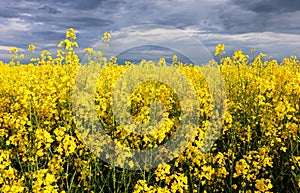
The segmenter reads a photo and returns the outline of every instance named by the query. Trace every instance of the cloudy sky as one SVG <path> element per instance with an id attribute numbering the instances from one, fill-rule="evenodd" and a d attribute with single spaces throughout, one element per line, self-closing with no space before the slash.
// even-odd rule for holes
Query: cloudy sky
<path id="1" fill-rule="evenodd" d="M 63 39 L 66 30 L 72 26 L 78 34 L 78 41 L 80 48 L 91 47 L 101 39 L 101 34 L 106 31 L 115 33 L 123 29 L 134 25 L 153 24 L 165 25 L 180 29 L 198 38 L 209 51 L 214 55 L 214 47 L 219 43 L 224 43 L 228 54 L 237 49 L 242 49 L 248 54 L 253 46 L 258 52 L 262 51 L 278 59 L 292 55 L 299 55 L 300 41 L 300 0 L 254 0 L 250 1 L 238 0 L 118 0 L 17 0 L 6 1 L 0 0 L 0 60 L 6 60 L 10 57 L 9 50 L 12 46 L 18 47 L 22 52 L 26 53 L 28 44 L 33 43 L 37 48 L 36 52 L 46 49 L 53 52 L 59 41 Z"/>

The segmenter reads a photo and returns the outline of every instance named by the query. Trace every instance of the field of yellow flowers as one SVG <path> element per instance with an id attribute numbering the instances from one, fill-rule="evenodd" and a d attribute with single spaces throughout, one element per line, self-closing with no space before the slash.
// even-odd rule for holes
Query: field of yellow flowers
<path id="1" fill-rule="evenodd" d="M 216 53 L 219 57 L 218 65 L 223 77 L 227 95 L 225 117 L 221 133 L 211 149 L 204 154 L 200 152 L 203 136 L 211 118 L 211 99 L 208 88 L 199 66 L 185 65 L 174 59 L 173 65 L 184 73 L 192 83 L 196 91 L 200 109 L 197 133 L 179 156 L 168 163 L 160 164 L 157 168 L 142 170 L 130 170 L 120 168 L 102 161 L 97 155 L 86 146 L 76 126 L 72 105 L 72 94 L 75 78 L 81 63 L 73 48 L 77 47 L 75 30 L 71 29 L 66 32 L 66 38 L 58 44 L 57 54 L 43 50 L 39 57 L 33 58 L 35 47 L 31 44 L 27 47 L 31 59 L 28 65 L 21 62 L 24 57 L 16 48 L 11 48 L 11 60 L 8 64 L 0 61 L 0 192 L 6 193 L 29 192 L 123 192 L 300 192 L 300 108 L 300 62 L 295 55 L 280 61 L 273 60 L 262 53 L 250 57 L 238 49 L 231 57 L 224 57 L 224 45 L 220 44 L 216 47 Z M 98 79 L 95 100 L 97 115 L 107 134 L 120 145 L 134 149 L 144 149 L 156 147 L 166 142 L 174 132 L 180 120 L 180 106 L 176 94 L 169 86 L 157 81 L 148 81 L 136 87 L 130 98 L 131 114 L 137 122 L 149 122 L 149 105 L 159 98 L 165 105 L 167 113 L 159 131 L 145 135 L 137 135 L 123 128 L 115 121 L 111 104 L 112 89 L 119 76 L 135 64 L 118 65 L 115 58 L 105 59 L 101 53 L 89 48 L 85 49 L 90 66 L 100 64 L 103 68 L 103 73 Z M 109 34 L 104 34 L 104 42 L 109 40 Z M 157 65 L 146 61 L 144 65 Z"/>

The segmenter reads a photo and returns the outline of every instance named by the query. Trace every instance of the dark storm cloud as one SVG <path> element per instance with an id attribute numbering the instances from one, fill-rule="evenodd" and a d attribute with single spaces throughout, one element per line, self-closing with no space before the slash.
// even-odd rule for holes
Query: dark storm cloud
<path id="1" fill-rule="evenodd" d="M 5 18 L 3 19 L 8 18 L 15 18 L 19 16 L 16 12 L 7 11 L 6 9 L 2 8 L 0 8 L 0 18 Z"/>
<path id="2" fill-rule="evenodd" d="M 57 14 L 62 12 L 60 11 L 59 10 L 54 8 L 47 5 L 45 5 L 41 7 L 38 9 L 44 12 L 52 14 Z"/>
<path id="3" fill-rule="evenodd" d="M 165 1 L 157 1 L 152 0 L 148 1 L 126 1 L 122 4 L 122 8 L 120 14 L 125 17 L 120 17 L 120 24 L 125 23 L 128 25 L 129 22 L 136 24 L 152 23 L 164 25 L 169 25 L 175 27 L 184 28 L 188 26 L 203 25 L 205 20 L 208 23 L 212 23 L 207 19 L 214 20 L 215 19 L 214 15 L 216 15 L 214 8 L 215 6 L 212 2 L 212 4 L 207 1 L 206 3 L 196 0 L 185 1 L 181 0 Z"/>
<path id="4" fill-rule="evenodd" d="M 118 4 L 118 1 L 101 0 L 76 0 L 74 1 L 68 1 L 67 5 L 76 9 L 83 10 L 92 10 L 97 8 L 98 7 L 99 7 L 105 3 L 110 5 L 113 4 Z"/>
<path id="5" fill-rule="evenodd" d="M 109 25 L 109 24 L 113 24 L 113 22 L 108 20 L 105 20 L 100 18 L 90 17 L 86 17 L 82 16 L 84 17 L 78 17 L 70 19 L 70 21 L 69 22 L 75 26 L 77 26 L 76 30 L 77 29 L 84 29 L 88 27 L 93 27 L 97 28 Z"/>
<path id="6" fill-rule="evenodd" d="M 234 44 L 238 46 L 242 49 L 245 43 L 243 40 L 239 39 L 241 34 L 248 34 L 252 37 L 251 44 L 255 46 L 255 38 L 259 37 L 251 34 L 263 34 L 260 36 L 267 36 L 271 40 L 273 35 L 279 46 L 282 42 L 285 35 L 280 36 L 281 39 L 277 39 L 276 33 L 289 34 L 299 35 L 300 27 L 300 22 L 298 22 L 300 15 L 300 5 L 299 0 L 254 0 L 250 1 L 238 0 L 128 0 L 21 0 L 13 0 L 9 1 L 0 1 L 0 46 L 19 46 L 26 50 L 27 43 L 33 43 L 38 47 L 42 49 L 46 49 L 57 43 L 65 37 L 65 31 L 72 26 L 77 31 L 79 46 L 84 47 L 92 46 L 99 38 L 104 31 L 117 31 L 125 27 L 149 23 L 167 25 L 179 28 L 185 30 L 194 30 L 198 33 L 202 34 L 203 40 L 212 51 L 216 43 Z M 264 34 L 266 31 L 275 33 Z M 211 35 L 215 35 L 213 39 L 209 38 Z M 285 42 L 286 48 L 290 44 Z M 271 42 L 275 45 L 275 40 Z M 225 35 L 227 39 L 223 38 Z"/>
<path id="7" fill-rule="evenodd" d="M 41 37 L 39 38 L 43 39 L 44 43 L 56 43 L 62 38 L 58 39 L 58 37 L 63 37 L 64 34 L 62 33 L 51 31 L 35 31 L 37 32 L 32 32 L 32 36 L 35 37 Z"/>
<path id="8" fill-rule="evenodd" d="M 42 23 L 46 26 L 51 26 L 60 30 L 66 30 L 71 27 L 73 27 L 78 30 L 83 29 L 89 27 L 101 26 L 105 26 L 114 22 L 109 19 L 109 17 L 105 17 L 105 11 L 96 10 L 102 3 L 106 3 L 102 6 L 109 6 L 114 1 L 94 0 L 83 1 L 79 0 L 70 1 L 64 0 L 54 0 L 50 2 L 48 1 L 26 0 L 29 2 L 34 4 L 39 8 L 32 8 L 29 12 L 29 16 L 24 16 L 23 19 L 30 23 Z"/>
<path id="9" fill-rule="evenodd" d="M 300 1 L 298 0 L 254 0 L 250 1 L 240 0 L 232 0 L 232 3 L 240 6 L 245 9 L 253 11 L 259 13 L 274 12 L 278 13 L 283 12 L 292 12 L 300 10 Z"/>
<path id="10" fill-rule="evenodd" d="M 238 33 L 242 33 L 259 32 L 270 31 L 284 33 L 299 33 L 300 27 L 300 22 L 297 21 L 300 16 L 300 4 L 299 0 L 282 1 L 280 0 L 258 0 L 248 1 L 236 0 L 232 0 L 224 4 L 219 7 L 220 10 L 219 19 L 223 28 L 222 33 L 229 33 L 233 34 Z"/>
<path id="11" fill-rule="evenodd" d="M 93 10 L 101 6 L 110 5 L 110 6 L 117 5 L 123 1 L 113 0 L 50 0 L 52 1 L 44 0 L 25 0 L 28 2 L 40 3 L 52 5 L 57 7 L 73 9 L 82 10 Z"/>
<path id="12" fill-rule="evenodd" d="M 66 30 L 72 27 L 76 30 L 79 37 L 88 38 L 84 40 L 78 39 L 81 46 L 90 46 L 90 38 L 94 36 L 99 38 L 99 30 L 104 26 L 113 24 L 109 17 L 105 17 L 105 12 L 106 8 L 103 10 L 96 10 L 102 3 L 106 3 L 100 7 L 110 6 L 111 1 L 63 1 L 54 0 L 52 1 L 40 0 L 42 1 L 34 0 L 27 0 L 25 1 L 12 1 L 7 4 L 0 2 L 0 6 L 4 10 L 0 12 L 0 23 L 3 26 L 8 26 L 8 24 L 12 24 L 10 28 L 13 33 L 8 34 L 6 30 L 0 29 L 0 32 L 3 38 L 10 44 L 18 42 L 20 48 L 25 46 L 21 42 L 33 43 L 42 47 L 51 44 L 55 44 L 64 38 Z M 27 33 L 21 32 L 15 32 L 19 30 L 18 24 L 26 25 L 27 29 Z M 13 24 L 11 20 L 15 21 Z M 14 37 L 11 35 L 15 33 Z M 47 50 L 47 47 L 43 48 Z"/>

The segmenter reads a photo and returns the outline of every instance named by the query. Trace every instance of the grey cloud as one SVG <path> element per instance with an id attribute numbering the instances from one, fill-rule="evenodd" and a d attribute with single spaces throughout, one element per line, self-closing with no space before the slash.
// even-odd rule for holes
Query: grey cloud
<path id="1" fill-rule="evenodd" d="M 56 42 L 60 40 L 64 37 L 64 33 L 61 33 L 53 31 L 35 31 L 37 32 L 32 32 L 32 36 L 34 37 L 38 37 L 39 40 L 40 38 L 40 41 L 43 41 L 43 43 L 58 43 Z M 37 39 L 37 38 L 34 38 L 36 39 Z"/>
<path id="2" fill-rule="evenodd" d="M 191 0 L 187 1 L 177 0 L 142 0 L 138 1 L 132 0 L 54 0 L 50 1 L 46 0 L 14 0 L 10 1 L 0 1 L 0 24 L 4 26 L 11 24 L 11 34 L 0 28 L 0 45 L 25 46 L 25 44 L 32 43 L 43 46 L 47 49 L 48 44 L 55 44 L 59 41 L 64 38 L 64 33 L 68 28 L 72 27 L 77 30 L 79 47 L 87 47 L 96 42 L 104 31 L 115 31 L 129 26 L 149 23 L 167 25 L 184 29 L 189 28 L 202 31 L 208 34 L 229 34 L 233 35 L 242 33 L 270 31 L 291 34 L 299 34 L 300 28 L 300 24 L 297 19 L 300 18 L 300 5 L 299 0 L 291 0 L 287 1 L 279 0 L 254 0 L 250 1 L 238 0 L 207 1 Z M 19 21 L 26 26 L 26 32 L 19 30 L 18 25 Z M 211 43 L 207 42 L 210 46 L 216 46 Z"/>
<path id="3" fill-rule="evenodd" d="M 120 3 L 122 1 L 112 0 L 54 0 L 50 1 L 46 0 L 25 0 L 29 2 L 30 2 L 47 4 L 50 5 L 58 7 L 75 9 L 80 10 L 93 10 L 97 8 L 98 7 L 108 5 L 115 5 Z"/>
<path id="4" fill-rule="evenodd" d="M 91 27 L 98 28 L 109 25 L 109 24 L 113 24 L 113 21 L 105 20 L 100 18 L 90 17 L 78 17 L 70 19 L 70 24 L 74 24 L 74 26 L 77 26 L 77 29 L 85 29 L 87 27 Z"/>
<path id="5" fill-rule="evenodd" d="M 114 21 L 121 26 L 125 26 L 129 24 L 133 25 L 155 23 L 155 24 L 168 25 L 175 27 L 181 28 L 185 28 L 189 26 L 193 26 L 197 25 L 203 28 L 215 29 L 215 19 L 217 14 L 216 12 L 215 5 L 208 2 L 204 5 L 201 1 L 191 0 L 187 2 L 179 1 L 171 0 L 173 1 L 166 1 L 158 0 L 156 1 L 126 1 L 119 7 L 118 16 L 118 20 Z"/>
<path id="6" fill-rule="evenodd" d="M 76 0 L 74 1 L 69 1 L 72 3 L 69 3 L 70 6 L 76 8 L 74 9 L 87 10 L 92 10 L 98 7 L 103 3 L 105 2 L 109 4 L 111 4 L 113 3 L 108 1 L 102 0 Z"/>
<path id="7" fill-rule="evenodd" d="M 238 0 L 231 0 L 232 3 L 240 6 L 245 9 L 260 13 L 273 12 L 292 12 L 300 10 L 300 4 L 299 0 L 254 0 L 250 1 Z"/>
<path id="8" fill-rule="evenodd" d="M 2 8 L 0 8 L 0 17 L 3 18 L 15 18 L 19 16 L 19 14 L 15 12 L 8 11 Z"/>
<path id="9" fill-rule="evenodd" d="M 267 0 L 263 1 L 263 0 L 246 1 L 236 0 L 231 0 L 231 1 L 219 7 L 220 10 L 219 19 L 223 28 L 223 33 L 232 33 L 230 34 L 239 33 L 260 32 L 269 31 L 285 33 L 299 33 L 300 27 L 300 23 L 297 21 L 300 15 L 300 7 L 300 3 L 297 4 L 298 0 L 286 1 L 281 1 L 277 0 L 273 1 Z M 289 2 L 290 4 L 286 3 Z"/>
<path id="10" fill-rule="evenodd" d="M 47 5 L 45 5 L 41 7 L 40 6 L 39 10 L 46 11 L 48 13 L 53 14 L 57 14 L 62 12 L 57 9 L 52 7 L 51 7 Z"/>

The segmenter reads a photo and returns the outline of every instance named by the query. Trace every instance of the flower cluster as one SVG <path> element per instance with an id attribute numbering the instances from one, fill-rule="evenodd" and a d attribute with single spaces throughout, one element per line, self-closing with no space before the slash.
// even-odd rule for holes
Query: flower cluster
<path id="1" fill-rule="evenodd" d="M 43 50 L 39 57 L 30 59 L 29 64 L 22 64 L 20 59 L 24 57 L 16 47 L 11 49 L 11 62 L 5 63 L 0 61 L 0 192 L 175 192 L 300 192 L 300 151 L 299 147 L 300 137 L 300 61 L 294 56 L 285 59 L 280 62 L 267 58 L 265 54 L 261 53 L 251 59 L 239 49 L 230 57 L 220 57 L 225 53 L 223 44 L 219 44 L 216 49 L 216 55 L 220 56 L 218 67 L 223 76 L 227 97 L 222 130 L 220 135 L 210 150 L 204 153 L 201 151 L 205 134 L 212 120 L 212 99 L 202 70 L 205 66 L 199 67 L 182 64 L 175 55 L 173 59 L 173 66 L 186 76 L 194 88 L 197 97 L 199 110 L 197 132 L 183 152 L 170 162 L 161 164 L 156 169 L 137 171 L 122 169 L 101 161 L 86 145 L 83 135 L 79 133 L 74 114 L 72 93 L 76 76 L 81 65 L 74 48 L 78 47 L 75 31 L 71 28 L 66 33 L 66 39 L 60 42 L 56 54 Z M 95 96 L 95 105 L 97 116 L 107 135 L 119 145 L 127 148 L 143 150 L 158 147 L 168 141 L 176 132 L 182 118 L 182 108 L 180 99 L 175 91 L 162 81 L 146 81 L 134 88 L 126 103 L 133 120 L 137 124 L 121 125 L 115 118 L 112 95 L 118 79 L 135 65 L 128 62 L 124 65 L 118 65 L 116 58 L 106 59 L 101 52 L 86 47 L 87 61 L 86 66 L 95 66 L 103 69 L 97 80 Z M 165 62 L 162 58 L 157 64 L 150 61 L 142 61 L 139 65 L 151 69 L 166 66 Z M 151 131 L 144 135 L 134 133 L 135 125 L 148 125 Z M 101 148 L 106 142 L 95 136 L 94 145 L 100 147 L 99 153 L 106 153 Z M 108 44 L 111 37 L 109 33 L 105 33 L 102 39 L 103 43 Z M 30 44 L 27 49 L 32 57 L 35 49 L 35 45 Z M 90 118 L 83 113 L 82 122 L 87 124 Z M 159 121 L 155 124 L 151 125 L 154 118 Z M 151 113 L 155 108 L 159 109 L 155 114 Z M 133 156 L 127 153 L 123 158 Z"/>

